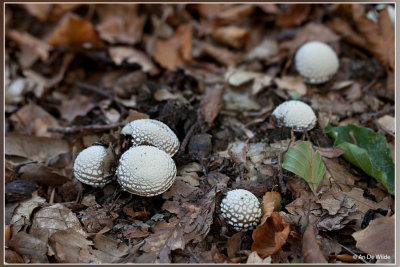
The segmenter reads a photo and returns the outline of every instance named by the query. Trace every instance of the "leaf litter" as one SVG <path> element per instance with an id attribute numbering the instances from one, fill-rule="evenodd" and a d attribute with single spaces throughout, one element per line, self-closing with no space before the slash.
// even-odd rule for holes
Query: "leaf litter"
<path id="1" fill-rule="evenodd" d="M 121 4 L 115 5 L 93 4 L 6 4 L 5 94 L 6 220 L 8 232 L 6 262 L 43 263 L 320 263 L 375 262 L 352 258 L 361 253 L 382 253 L 391 256 L 378 262 L 393 262 L 393 216 L 395 196 L 391 190 L 391 158 L 384 156 L 386 162 L 376 161 L 374 150 L 367 146 L 379 139 L 386 156 L 394 146 L 394 31 L 387 9 L 378 10 L 376 22 L 365 15 L 376 8 L 373 4 Z M 119 157 L 130 145 L 120 134 L 121 127 L 130 120 L 149 118 L 163 121 L 176 133 L 181 143 L 181 149 L 174 158 L 178 171 L 176 180 L 170 189 L 160 196 L 144 198 L 121 191 L 116 179 L 103 188 L 92 188 L 77 181 L 73 173 L 73 160 L 80 151 L 93 144 L 105 145 Z M 327 84 L 308 85 L 296 71 L 293 56 L 302 43 L 316 40 L 327 43 L 339 54 L 341 68 Z M 237 233 L 221 218 L 219 204 L 227 191 L 238 188 L 249 190 L 259 198 L 264 216 L 255 230 Z M 316 128 L 306 133 L 295 133 L 285 128 L 276 128 L 271 119 L 272 110 L 284 100 L 297 99 L 310 104 L 319 119 Z M 386 174 L 386 180 L 370 172 L 364 165 L 344 160 L 348 151 L 323 130 L 328 125 L 365 129 L 369 128 L 376 139 L 353 130 L 354 137 L 345 140 L 366 149 L 373 161 L 373 167 Z M 293 156 L 302 166 L 295 170 L 288 167 L 288 158 L 296 147 L 306 146 L 307 154 Z M 375 211 L 386 212 L 388 217 L 370 217 Z M 375 234 L 387 241 L 384 246 L 379 246 Z"/>

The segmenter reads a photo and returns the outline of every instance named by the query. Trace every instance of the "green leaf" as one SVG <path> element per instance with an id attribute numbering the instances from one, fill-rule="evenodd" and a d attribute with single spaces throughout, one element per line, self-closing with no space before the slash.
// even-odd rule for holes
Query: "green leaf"
<path id="1" fill-rule="evenodd" d="M 312 191 L 316 194 L 316 190 L 326 171 L 326 167 L 323 162 L 318 152 L 313 150 L 311 143 L 307 141 L 303 141 L 298 145 L 290 148 L 287 152 L 284 159 L 282 166 L 283 168 L 296 174 L 303 178 L 309 185 Z"/>
<path id="2" fill-rule="evenodd" d="M 333 127 L 328 123 L 324 130 L 334 141 L 334 146 L 342 149 L 346 151 L 342 156 L 349 162 L 363 170 L 367 174 L 375 179 L 384 185 L 390 194 L 394 195 L 394 164 L 391 151 L 388 147 L 384 137 L 374 132 L 370 128 L 361 127 L 351 124 L 345 126 Z"/>

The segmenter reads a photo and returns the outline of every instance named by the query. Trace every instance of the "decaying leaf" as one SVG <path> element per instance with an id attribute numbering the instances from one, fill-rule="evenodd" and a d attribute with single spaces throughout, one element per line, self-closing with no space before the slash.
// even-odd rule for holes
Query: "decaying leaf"
<path id="1" fill-rule="evenodd" d="M 269 217 L 270 217 L 273 211 L 279 211 L 281 208 L 281 202 L 282 198 L 280 194 L 278 192 L 272 191 L 274 192 L 266 192 L 264 196 L 263 195 L 262 207 L 263 205 L 262 212 L 263 216 L 262 219 L 261 223 L 262 223 Z"/>
<path id="2" fill-rule="evenodd" d="M 297 93 L 301 95 L 305 95 L 307 92 L 307 88 L 301 76 L 284 76 L 281 78 L 275 78 L 274 80 L 275 82 L 278 86 L 278 88 L 286 90 L 290 93 L 293 94 L 293 93 Z"/>
<path id="3" fill-rule="evenodd" d="M 94 28 L 94 27 L 90 21 L 82 19 L 76 15 L 70 13 L 65 16 L 61 21 L 59 27 L 55 29 L 52 33 L 49 38 L 48 43 L 53 46 L 63 46 L 79 48 L 99 48 L 104 47 L 104 43 L 100 38 Z"/>
<path id="4" fill-rule="evenodd" d="M 277 252 L 285 243 L 290 231 L 290 227 L 279 214 L 278 212 L 273 212 L 270 217 L 268 217 L 266 221 L 258 226 L 253 233 L 253 239 L 254 241 L 251 247 L 252 251 L 256 251 L 261 258 L 265 258 Z"/>
<path id="5" fill-rule="evenodd" d="M 309 263 L 327 263 L 327 261 L 323 255 L 317 242 L 316 239 L 313 226 L 312 224 L 309 224 L 304 233 L 302 240 L 302 251 L 304 258 L 304 262 Z"/>
<path id="6" fill-rule="evenodd" d="M 206 93 L 201 102 L 200 107 L 200 111 L 204 121 L 208 124 L 208 127 L 211 127 L 215 118 L 216 118 L 223 104 L 223 96 L 225 91 L 225 87 L 223 86 L 219 86 L 212 88 L 208 88 L 206 89 Z"/>
<path id="7" fill-rule="evenodd" d="M 96 10 L 99 14 L 101 21 L 96 27 L 102 39 L 110 43 L 120 43 L 133 45 L 137 43 L 141 40 L 144 26 L 147 18 L 147 15 L 138 15 L 138 11 L 139 5 L 135 4 L 101 4 L 96 6 Z"/>
<path id="8" fill-rule="evenodd" d="M 390 256 L 394 254 L 395 242 L 394 238 L 395 236 L 395 226 L 394 215 L 390 217 L 384 217 L 375 219 L 371 221 L 367 228 L 352 234 L 356 241 L 357 241 L 356 246 L 364 252 L 375 256 L 380 254 L 382 255 L 384 254 Z"/>
<path id="9" fill-rule="evenodd" d="M 181 25 L 175 32 L 174 36 L 167 40 L 157 40 L 156 49 L 154 56 L 155 60 L 163 67 L 173 71 L 182 66 L 186 63 L 191 60 L 192 40 L 192 27 L 189 23 L 185 25 Z"/>
<path id="10" fill-rule="evenodd" d="M 250 36 L 250 33 L 244 28 L 237 27 L 235 26 L 224 26 L 226 27 L 221 27 L 217 29 L 213 32 L 213 38 L 220 42 L 221 42 L 230 46 L 237 49 L 242 47 L 246 43 Z"/>
<path id="11" fill-rule="evenodd" d="M 62 104 L 59 108 L 62 118 L 68 121 L 68 122 L 72 122 L 77 116 L 85 116 L 89 111 L 95 107 L 95 103 L 92 103 L 92 98 L 82 95 L 75 94 L 73 99 L 64 100 Z"/>
<path id="12" fill-rule="evenodd" d="M 27 135 L 15 134 L 9 134 L 5 136 L 6 143 L 5 150 L 5 154 L 11 156 L 17 156 L 22 157 L 36 161 L 41 162 L 46 162 L 52 158 L 60 154 L 64 153 L 69 152 L 69 148 L 68 144 L 65 140 L 46 137 L 36 137 Z"/>
<path id="13" fill-rule="evenodd" d="M 364 214 L 370 209 L 376 209 L 380 208 L 386 210 L 390 209 L 391 206 L 393 202 L 392 198 L 390 196 L 386 196 L 382 201 L 378 202 L 373 201 L 363 196 L 364 192 L 365 191 L 360 188 L 355 187 L 349 192 L 344 192 L 349 198 L 355 201 L 355 204 L 357 208 L 357 210 Z"/>

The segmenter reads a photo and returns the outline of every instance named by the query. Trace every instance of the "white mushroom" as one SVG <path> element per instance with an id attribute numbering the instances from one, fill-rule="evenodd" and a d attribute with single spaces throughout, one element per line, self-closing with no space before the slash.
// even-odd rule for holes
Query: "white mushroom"
<path id="1" fill-rule="evenodd" d="M 289 100 L 291 101 L 286 101 L 282 103 L 277 107 L 275 109 L 272 114 L 276 123 L 278 127 L 288 127 L 293 129 L 298 132 L 306 131 L 310 130 L 315 127 L 316 123 L 316 116 L 314 112 L 311 107 L 303 102 L 296 100 Z"/>
<path id="2" fill-rule="evenodd" d="M 99 145 L 95 145 L 87 148 L 81 151 L 76 158 L 73 166 L 74 172 L 75 177 L 81 182 L 95 187 L 102 187 L 111 181 L 112 173 L 109 168 L 110 164 L 107 164 L 106 159 L 107 155 L 107 151 L 105 147 Z"/>
<path id="3" fill-rule="evenodd" d="M 165 124 L 159 121 L 151 119 L 138 119 L 140 120 L 135 120 L 125 125 L 120 134 L 127 135 L 131 135 L 132 137 L 133 146 L 146 145 L 151 145 L 156 147 L 164 151 L 172 156 L 178 151 L 179 147 L 179 141 L 177 137 L 173 131 Z"/>
<path id="4" fill-rule="evenodd" d="M 153 146 L 138 146 L 136 147 L 132 147 L 124 153 L 122 154 L 117 172 L 118 181 L 124 190 L 137 195 L 149 197 L 161 194 L 170 188 L 175 181 L 176 173 L 176 166 L 172 158 L 165 152 Z"/>
<path id="5" fill-rule="evenodd" d="M 228 224 L 232 225 L 235 230 L 240 231 L 245 231 L 253 229 L 257 226 L 260 220 L 262 214 L 260 204 L 256 196 L 250 192 L 246 190 L 242 189 L 237 189 L 228 192 L 226 196 L 221 203 L 221 212 L 222 216 Z"/>
<path id="6" fill-rule="evenodd" d="M 301 75 L 307 83 L 314 84 L 318 84 L 323 83 L 329 80 L 337 71 L 339 67 L 339 61 L 336 52 L 328 45 L 322 42 L 316 41 L 311 41 L 313 42 L 308 42 L 301 46 L 296 53 L 295 58 L 295 65 L 297 70 Z"/>

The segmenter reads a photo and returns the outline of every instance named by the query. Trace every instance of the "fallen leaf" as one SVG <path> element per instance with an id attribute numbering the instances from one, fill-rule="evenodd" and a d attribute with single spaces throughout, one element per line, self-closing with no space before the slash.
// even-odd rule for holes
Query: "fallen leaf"
<path id="1" fill-rule="evenodd" d="M 37 18 L 41 21 L 46 21 L 46 20 L 48 17 L 49 12 L 51 11 L 52 5 L 53 4 L 44 4 L 46 3 L 36 4 L 30 3 L 28 4 L 22 4 L 23 6 L 28 12 L 29 13 Z"/>
<path id="2" fill-rule="evenodd" d="M 33 136 L 10 133 L 5 136 L 5 155 L 22 157 L 36 161 L 41 162 L 46 162 L 52 158 L 60 154 L 69 152 L 69 145 L 65 140 L 45 137 L 37 137 Z"/>
<path id="3" fill-rule="evenodd" d="M 51 34 L 47 42 L 52 46 L 64 46 L 74 48 L 101 48 L 105 45 L 96 32 L 91 22 L 71 13 L 69 13 L 61 20 L 58 26 Z"/>
<path id="4" fill-rule="evenodd" d="M 58 108 L 61 114 L 61 117 L 69 122 L 71 122 L 78 116 L 83 116 L 87 115 L 87 113 L 95 107 L 95 104 L 93 103 L 91 98 L 83 95 L 75 94 L 73 98 L 72 99 L 64 100 L 62 103 Z"/>
<path id="5" fill-rule="evenodd" d="M 278 44 L 276 40 L 265 39 L 262 43 L 253 48 L 245 55 L 244 59 L 249 61 L 254 60 L 266 60 L 271 58 L 277 55 L 279 51 L 279 49 Z"/>
<path id="6" fill-rule="evenodd" d="M 236 254 L 240 249 L 241 242 L 242 240 L 243 232 L 240 232 L 236 233 L 232 236 L 228 238 L 227 247 L 227 253 L 229 258 L 233 258 L 237 255 Z"/>
<path id="7" fill-rule="evenodd" d="M 208 127 L 211 127 L 221 108 L 222 108 L 223 102 L 223 97 L 225 90 L 225 86 L 217 86 L 213 88 L 209 87 L 206 88 L 206 92 L 200 104 L 200 114 L 202 115 L 202 119 L 207 123 Z"/>
<path id="8" fill-rule="evenodd" d="M 232 52 L 228 49 L 221 47 L 208 43 L 201 43 L 200 48 L 199 47 L 200 50 L 199 54 L 203 56 L 208 56 L 212 58 L 217 62 L 226 66 L 236 66 L 241 59 L 243 57 L 239 54 L 235 53 Z"/>
<path id="9" fill-rule="evenodd" d="M 5 195 L 5 199 L 6 203 L 15 202 L 29 198 L 32 196 L 32 192 L 36 189 L 36 185 L 35 184 L 28 181 L 20 180 L 13 180 L 13 181 L 6 183 L 4 189 Z"/>
<path id="10" fill-rule="evenodd" d="M 276 22 L 277 25 L 281 27 L 288 27 L 286 28 L 295 27 L 301 25 L 308 17 L 310 13 L 312 6 L 313 5 L 307 4 L 291 4 L 289 10 L 279 16 Z"/>
<path id="11" fill-rule="evenodd" d="M 281 202 L 282 198 L 280 194 L 277 192 L 274 191 L 270 192 L 266 192 L 264 196 L 263 195 L 262 208 L 262 219 L 261 223 L 265 222 L 266 219 L 271 216 L 272 212 L 275 211 L 279 211 L 281 208 Z"/>
<path id="12" fill-rule="evenodd" d="M 237 24 L 242 22 L 254 12 L 255 6 L 253 5 L 234 5 L 232 6 L 227 8 L 217 13 L 213 21 L 217 24 L 215 25 L 220 25 Z"/>
<path id="13" fill-rule="evenodd" d="M 87 240 L 85 235 L 71 228 L 57 231 L 49 237 L 49 246 L 52 250 L 54 252 L 54 256 L 57 262 L 64 263 L 101 263 L 95 256 L 90 253 L 92 249 L 90 246 L 93 245 L 93 241 Z"/>
<path id="14" fill-rule="evenodd" d="M 307 88 L 301 76 L 282 76 L 282 78 L 275 78 L 274 80 L 278 87 L 278 88 L 286 90 L 290 93 L 293 94 L 293 93 L 297 93 L 301 95 L 305 95 L 307 92 Z"/>
<path id="15" fill-rule="evenodd" d="M 174 93 L 169 92 L 167 89 L 160 89 L 155 92 L 153 96 L 155 100 L 160 102 L 172 99 L 172 100 L 176 99 L 183 98 L 182 94 L 180 92 Z"/>
<path id="16" fill-rule="evenodd" d="M 263 259 L 258 255 L 256 251 L 254 251 L 249 254 L 251 255 L 249 255 L 246 263 L 249 264 L 266 264 L 271 263 L 271 257 L 267 257 L 264 259 Z"/>
<path id="17" fill-rule="evenodd" d="M 339 148 L 333 147 L 315 147 L 315 148 L 321 156 L 325 158 L 329 158 L 331 159 L 340 157 L 345 151 Z"/>
<path id="18" fill-rule="evenodd" d="M 320 203 L 323 208 L 328 211 L 330 215 L 334 215 L 338 212 L 341 207 L 345 197 L 342 191 L 340 191 L 338 187 L 334 185 L 334 187 L 320 196 L 318 200 L 315 202 Z"/>
<path id="19" fill-rule="evenodd" d="M 4 252 L 4 258 L 6 263 L 25 263 L 23 259 L 19 254 L 12 250 L 6 248 Z"/>
<path id="20" fill-rule="evenodd" d="M 124 258 L 124 257 L 128 255 L 130 251 L 130 247 L 126 245 L 123 241 L 119 240 L 115 240 L 101 234 L 95 236 L 93 241 L 95 249 L 90 252 L 96 256 L 98 260 L 102 263 L 120 263 Z"/>
<path id="21" fill-rule="evenodd" d="M 376 123 L 383 129 L 387 132 L 393 135 L 395 134 L 395 118 L 389 115 L 384 115 L 384 116 L 376 120 Z"/>
<path id="22" fill-rule="evenodd" d="M 51 46 L 39 39 L 26 32 L 22 32 L 15 30 L 8 30 L 6 33 L 6 37 L 14 41 L 20 46 L 21 50 L 25 49 L 29 49 L 30 54 L 36 54 L 42 61 L 46 61 L 48 59 L 50 50 L 51 50 Z M 24 65 L 24 67 L 28 68 L 31 64 L 29 65 Z M 22 48 L 25 47 L 27 48 Z"/>
<path id="23" fill-rule="evenodd" d="M 149 57 L 146 54 L 139 50 L 135 49 L 131 47 L 119 46 L 109 47 L 109 53 L 112 59 L 117 66 L 121 65 L 124 62 L 131 64 L 135 63 L 141 66 L 142 70 L 153 75 L 158 74 L 159 70 Z"/>
<path id="24" fill-rule="evenodd" d="M 100 18 L 100 23 L 96 27 L 102 39 L 103 39 L 110 43 L 120 43 L 133 45 L 141 41 L 144 27 L 147 19 L 147 15 L 138 15 L 139 4 L 117 4 L 119 5 L 111 4 L 100 4 L 95 6 Z"/>
<path id="25" fill-rule="evenodd" d="M 18 207 L 15 209 L 12 217 L 10 222 L 11 226 L 12 224 L 13 236 L 16 234 L 15 230 L 19 230 L 17 226 L 22 226 L 26 224 L 30 224 L 30 217 L 31 215 L 33 210 L 39 206 L 46 201 L 45 199 L 37 195 L 37 191 L 35 191 L 32 195 L 32 197 L 26 200 L 20 202 Z"/>
<path id="26" fill-rule="evenodd" d="M 302 240 L 302 253 L 304 257 L 304 262 L 307 263 L 327 263 L 327 261 L 323 255 L 319 246 L 316 240 L 316 235 L 315 237 L 314 229 L 312 224 L 309 224 L 304 233 Z"/>
<path id="27" fill-rule="evenodd" d="M 27 257 L 31 262 L 36 263 L 48 263 L 49 261 L 46 254 L 47 250 L 47 243 L 29 234 L 24 231 L 14 233 L 8 245 L 11 248 L 21 255 Z"/>
<path id="28" fill-rule="evenodd" d="M 253 233 L 253 239 L 254 241 L 251 248 L 252 251 L 256 251 L 261 258 L 265 258 L 277 252 L 285 243 L 290 231 L 290 227 L 279 214 L 278 212 L 273 212 L 270 217 L 268 217 L 266 221 L 258 226 Z"/>
<path id="29" fill-rule="evenodd" d="M 262 76 L 262 73 L 253 72 L 247 71 L 245 71 L 234 69 L 230 70 L 228 70 L 225 75 L 225 79 L 230 85 L 235 86 L 240 86 L 253 80 L 258 77 Z"/>
<path id="30" fill-rule="evenodd" d="M 250 33 L 247 29 L 235 26 L 224 26 L 226 27 L 222 27 L 215 29 L 212 35 L 214 39 L 222 43 L 234 48 L 238 49 L 243 47 L 249 39 L 250 37 Z"/>
<path id="31" fill-rule="evenodd" d="M 360 188 L 355 187 L 349 192 L 344 192 L 345 195 L 351 199 L 354 200 L 358 211 L 359 211 L 363 214 L 364 214 L 370 209 L 376 209 L 380 208 L 386 210 L 390 209 L 392 205 L 393 201 L 391 197 L 389 196 L 385 197 L 382 201 L 378 202 L 376 202 L 366 198 L 363 196 L 364 192 L 365 191 Z"/>
<path id="32" fill-rule="evenodd" d="M 169 70 L 174 71 L 179 67 L 183 66 L 184 64 L 188 62 L 192 59 L 191 55 L 192 45 L 192 28 L 191 24 L 186 24 L 178 27 L 173 36 L 173 37 L 167 40 L 157 40 L 155 53 L 154 56 L 155 59 L 160 65 Z"/>
<path id="33" fill-rule="evenodd" d="M 48 126 L 59 126 L 58 121 L 49 113 L 41 107 L 33 103 L 28 103 L 30 104 L 26 105 L 13 114 L 9 119 L 13 125 L 16 133 L 21 133 L 33 136 L 43 137 L 47 137 L 58 136 L 46 130 Z"/>
<path id="34" fill-rule="evenodd" d="M 355 246 L 364 252 L 375 256 L 380 254 L 389 255 L 389 256 L 394 254 L 395 244 L 395 229 L 394 214 L 390 217 L 383 217 L 372 220 L 368 226 L 364 229 L 351 234 L 357 242 Z"/>

